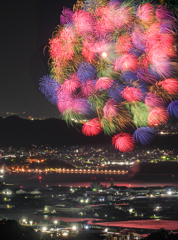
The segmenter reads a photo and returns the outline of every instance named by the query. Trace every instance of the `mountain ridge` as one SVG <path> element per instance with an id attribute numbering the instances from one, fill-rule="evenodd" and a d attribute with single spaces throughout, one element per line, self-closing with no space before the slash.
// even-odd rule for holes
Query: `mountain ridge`
<path id="1" fill-rule="evenodd" d="M 58 147 L 66 145 L 83 145 L 88 144 L 92 145 L 107 144 L 111 144 L 112 136 L 106 136 L 103 132 L 96 136 L 88 137 L 82 134 L 80 129 L 72 126 L 68 126 L 64 120 L 53 118 L 42 120 L 34 120 L 24 119 L 17 116 L 9 116 L 5 118 L 0 117 L 0 146 L 3 147 L 13 146 L 16 147 L 24 147 L 31 146 L 31 144 L 40 145 L 49 145 L 53 147 Z M 174 136 L 165 136 L 163 137 L 159 136 L 155 137 L 154 141 L 148 146 L 141 148 L 157 147 L 162 148 L 173 149 L 173 148 L 177 149 L 178 145 L 178 135 Z"/>

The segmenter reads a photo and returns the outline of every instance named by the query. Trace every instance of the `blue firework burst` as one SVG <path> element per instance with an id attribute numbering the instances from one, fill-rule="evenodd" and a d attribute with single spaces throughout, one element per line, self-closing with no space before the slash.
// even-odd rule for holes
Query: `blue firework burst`
<path id="1" fill-rule="evenodd" d="M 144 146 L 146 145 L 150 145 L 149 144 L 154 138 L 157 134 L 157 130 L 154 129 L 149 127 L 143 127 L 139 128 L 134 132 L 133 137 L 137 143 L 138 144 L 140 144 Z"/>
<path id="2" fill-rule="evenodd" d="M 172 118 L 173 117 L 178 118 L 178 100 L 174 100 L 176 101 L 172 101 L 168 106 L 167 110 L 170 114 Z"/>
<path id="3" fill-rule="evenodd" d="M 39 89 L 52 104 L 56 105 L 57 103 L 57 92 L 60 86 L 60 84 L 53 79 L 50 75 L 46 75 L 41 78 L 40 79 L 39 85 Z"/>
<path id="4" fill-rule="evenodd" d="M 81 82 L 88 80 L 86 79 L 94 80 L 96 78 L 97 74 L 97 72 L 95 66 L 93 66 L 93 65 L 86 62 L 82 62 L 84 63 L 81 63 L 78 69 L 77 74 L 77 75 Z"/>

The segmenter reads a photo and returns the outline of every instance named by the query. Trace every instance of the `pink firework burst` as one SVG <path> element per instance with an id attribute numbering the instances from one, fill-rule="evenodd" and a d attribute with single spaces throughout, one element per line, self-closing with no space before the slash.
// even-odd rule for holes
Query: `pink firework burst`
<path id="1" fill-rule="evenodd" d="M 92 51 L 92 47 L 94 43 L 94 39 L 90 36 L 91 37 L 87 37 L 85 40 L 84 42 L 83 40 L 83 47 L 82 54 L 84 57 L 88 62 L 92 62 L 92 60 L 93 60 L 95 56 L 95 52 Z"/>
<path id="2" fill-rule="evenodd" d="M 175 39 L 172 35 L 168 34 L 161 34 L 160 38 L 160 42 L 163 44 L 161 44 L 162 48 L 162 52 L 164 52 L 167 56 L 172 57 L 176 56 L 176 53 L 173 48 L 174 48 L 173 43 L 174 45 Z"/>
<path id="3" fill-rule="evenodd" d="M 133 15 L 132 8 L 131 8 L 126 5 L 121 6 L 115 13 L 114 20 L 114 21 L 116 28 L 120 29 L 121 28 L 125 26 L 128 26 L 132 20 L 133 19 Z"/>
<path id="4" fill-rule="evenodd" d="M 157 84 L 160 86 L 170 94 L 176 94 L 177 96 L 178 92 L 178 83 L 177 79 L 169 78 L 171 79 L 166 79 L 163 81 L 161 81 Z"/>
<path id="5" fill-rule="evenodd" d="M 126 54 L 116 59 L 115 64 L 115 70 L 118 71 L 122 71 L 122 72 L 130 70 L 132 71 L 136 71 L 138 67 L 138 58 L 133 55 L 128 53 L 129 54 Z"/>
<path id="6" fill-rule="evenodd" d="M 50 47 L 50 51 L 49 49 L 50 55 L 53 59 L 54 58 L 60 59 L 60 61 L 65 61 L 72 60 L 74 53 L 73 45 L 72 42 L 69 41 L 64 43 L 60 38 L 57 37 L 52 39 L 49 41 Z"/>
<path id="7" fill-rule="evenodd" d="M 67 28 L 63 28 L 60 32 L 60 36 L 62 40 L 64 43 L 67 42 L 71 43 L 75 43 L 77 42 L 76 38 L 77 40 L 76 36 L 77 38 L 76 30 L 75 32 L 74 27 L 70 26 Z"/>
<path id="8" fill-rule="evenodd" d="M 101 33 L 99 34 L 104 34 L 108 32 L 109 30 L 109 32 L 113 32 L 115 27 L 114 24 L 114 13 L 112 9 L 108 6 L 104 7 L 100 7 L 96 9 L 96 13 L 98 17 L 97 20 L 97 32 Z"/>
<path id="9" fill-rule="evenodd" d="M 150 66 L 150 68 L 153 72 L 153 74 L 154 72 L 156 76 L 157 72 L 159 76 L 164 78 L 166 77 L 170 77 L 170 73 L 171 73 L 173 68 L 173 64 L 169 61 L 171 60 L 163 61 L 162 62 L 160 57 L 160 60 L 158 60 L 159 56 L 157 59 L 153 59 L 156 61 Z"/>
<path id="10" fill-rule="evenodd" d="M 90 79 L 86 80 L 86 82 L 81 83 L 81 90 L 83 96 L 84 94 L 84 97 L 88 98 L 94 91 L 94 86 L 95 84 L 93 80 L 88 80 Z"/>
<path id="11" fill-rule="evenodd" d="M 90 12 L 85 12 L 81 10 L 78 10 L 73 17 L 73 19 L 77 32 L 82 35 L 85 36 L 88 34 L 91 34 L 95 32 L 96 27 L 96 23 L 94 19 L 94 18 Z"/>
<path id="12" fill-rule="evenodd" d="M 139 18 L 141 20 L 146 23 L 148 23 L 153 22 L 151 21 L 155 18 L 154 17 L 153 13 L 154 9 L 153 5 L 149 4 L 151 3 L 147 3 L 139 6 L 137 11 L 137 15 Z"/>
<path id="13" fill-rule="evenodd" d="M 103 110 L 104 116 L 107 120 L 109 120 L 115 117 L 116 117 L 116 116 L 118 112 L 117 102 L 112 99 L 109 99 L 106 103 Z"/>
<path id="14" fill-rule="evenodd" d="M 93 52 L 98 53 L 107 52 L 111 49 L 112 45 L 107 43 L 106 41 L 96 42 L 98 41 L 94 42 L 93 43 L 90 47 L 90 50 Z"/>
<path id="15" fill-rule="evenodd" d="M 106 90 L 110 88 L 114 83 L 114 80 L 108 77 L 102 77 L 98 79 L 96 83 L 95 89 L 100 90 Z"/>
<path id="16" fill-rule="evenodd" d="M 132 47 L 131 37 L 128 36 L 128 35 L 125 35 L 118 37 L 117 41 L 115 45 L 115 47 L 116 53 L 121 54 L 129 52 L 130 50 L 133 46 Z"/>
<path id="17" fill-rule="evenodd" d="M 137 27 L 136 26 L 131 35 L 132 39 L 132 42 L 135 47 L 141 50 L 144 50 L 145 49 L 147 40 L 144 31 Z"/>
<path id="18" fill-rule="evenodd" d="M 165 108 L 155 108 L 151 110 L 148 116 L 148 124 L 150 127 L 154 127 L 159 126 L 163 124 L 166 124 L 168 120 L 169 116 Z"/>
<path id="19" fill-rule="evenodd" d="M 126 87 L 121 93 L 122 97 L 126 100 L 131 102 L 134 101 L 142 101 L 143 99 L 143 95 L 140 89 L 132 87 Z"/>
<path id="20" fill-rule="evenodd" d="M 145 33 L 146 40 L 147 40 L 146 42 L 147 50 L 149 50 L 156 45 L 160 44 L 160 35 L 161 35 L 159 31 L 160 27 L 160 23 L 153 23 L 147 30 Z"/>
<path id="21" fill-rule="evenodd" d="M 66 81 L 61 85 L 61 90 L 67 93 L 67 94 L 71 94 L 73 92 L 79 87 L 80 87 L 80 83 L 78 78 L 76 74 L 74 74 L 70 76 L 69 79 L 64 80 Z"/>
<path id="22" fill-rule="evenodd" d="M 145 103 L 148 108 L 153 108 L 158 107 L 156 108 L 161 108 L 165 106 L 165 104 L 162 99 L 157 96 L 153 93 L 149 92 L 146 96 L 145 99 Z"/>
<path id="23" fill-rule="evenodd" d="M 132 151 L 135 145 L 135 140 L 134 140 L 132 135 L 129 133 L 122 133 L 115 135 L 112 139 L 112 143 L 115 147 L 117 149 L 122 152 L 128 152 Z"/>
<path id="24" fill-rule="evenodd" d="M 60 90 L 57 95 L 58 100 L 57 105 L 58 108 L 61 113 L 62 113 L 68 109 L 70 108 L 71 104 L 73 101 L 72 97 L 63 91 Z"/>
<path id="25" fill-rule="evenodd" d="M 90 120 L 83 125 L 82 129 L 82 133 L 87 136 L 94 136 L 102 132 L 102 129 L 100 120 L 97 118 L 93 118 L 95 119 Z"/>
<path id="26" fill-rule="evenodd" d="M 71 103 L 70 109 L 75 113 L 88 115 L 89 114 L 91 113 L 91 109 L 89 104 L 88 101 L 82 98 L 74 98 L 72 102 Z"/>
<path id="27" fill-rule="evenodd" d="M 90 51 L 89 49 L 85 48 L 83 48 L 82 53 L 83 57 L 89 62 L 91 63 L 93 60 L 95 56 L 95 53 Z"/>
<path id="28" fill-rule="evenodd" d="M 83 114 L 87 115 L 91 113 L 91 109 L 89 104 L 87 100 L 82 98 L 77 98 L 73 97 L 70 95 L 66 93 L 61 89 L 58 91 L 57 98 L 58 98 L 57 105 L 60 112 L 63 113 L 67 110 L 70 110 L 71 112 L 79 114 Z"/>
<path id="29" fill-rule="evenodd" d="M 173 36 L 169 34 L 160 34 L 159 32 L 154 34 L 153 35 L 151 31 L 150 34 L 147 34 L 147 39 L 149 40 L 147 46 L 147 50 L 146 50 L 150 59 L 155 55 L 160 58 L 164 58 L 163 59 L 170 57 L 174 57 L 175 56 L 175 52 L 173 50 L 173 44 L 175 40 Z"/>
<path id="30" fill-rule="evenodd" d="M 157 47 L 159 48 L 153 48 L 149 51 L 148 56 L 150 63 L 157 65 L 159 65 L 161 61 L 169 61 L 169 57 L 167 56 L 165 52 L 163 52 L 161 47 Z"/>

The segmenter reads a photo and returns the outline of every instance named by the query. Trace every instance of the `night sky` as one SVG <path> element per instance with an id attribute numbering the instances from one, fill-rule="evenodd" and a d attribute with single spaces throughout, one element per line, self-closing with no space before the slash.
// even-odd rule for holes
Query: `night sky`
<path id="1" fill-rule="evenodd" d="M 14 1 L 3 1 L 1 8 L 1 36 L 0 40 L 1 44 L 1 59 L 0 70 L 1 76 L 0 99 L 1 105 L 0 112 L 0 116 L 6 116 L 6 112 L 16 113 L 16 115 L 20 115 L 25 111 L 24 118 L 30 115 L 34 117 L 46 116 L 59 118 L 59 113 L 57 108 L 46 100 L 43 94 L 38 89 L 38 83 L 40 78 L 49 73 L 47 64 L 48 58 L 48 50 L 45 51 L 45 57 L 43 54 L 43 49 L 48 43 L 56 26 L 60 24 L 60 15 L 64 5 L 72 9 L 74 4 L 76 3 L 76 0 L 65 1 L 63 0 L 34 0 L 26 1 L 20 0 Z"/>

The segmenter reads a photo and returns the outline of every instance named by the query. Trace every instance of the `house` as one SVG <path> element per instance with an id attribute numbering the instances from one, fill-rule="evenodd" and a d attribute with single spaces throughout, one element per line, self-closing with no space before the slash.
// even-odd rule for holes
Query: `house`
<path id="1" fill-rule="evenodd" d="M 115 233 L 113 234 L 108 236 L 107 239 L 110 240 L 139 240 L 143 237 L 140 234 L 136 233 L 136 231 L 132 229 L 124 229 L 119 233 Z"/>
<path id="2" fill-rule="evenodd" d="M 134 230 L 132 229 L 124 229 L 120 232 L 121 240 L 138 240 L 142 238 L 143 237 Z"/>
<path id="3" fill-rule="evenodd" d="M 20 189 L 16 191 L 16 194 L 26 194 L 28 192 L 23 189 Z"/>
<path id="4" fill-rule="evenodd" d="M 14 192 L 8 188 L 6 188 L 2 190 L 1 193 L 2 194 L 6 195 L 10 195 Z"/>
<path id="5" fill-rule="evenodd" d="M 130 188 L 131 192 L 135 194 L 136 195 L 144 195 L 148 194 L 150 190 L 148 188 L 144 187 L 134 187 Z"/>
<path id="6" fill-rule="evenodd" d="M 32 194 L 40 194 L 42 193 L 38 190 L 36 189 L 30 192 Z"/>

